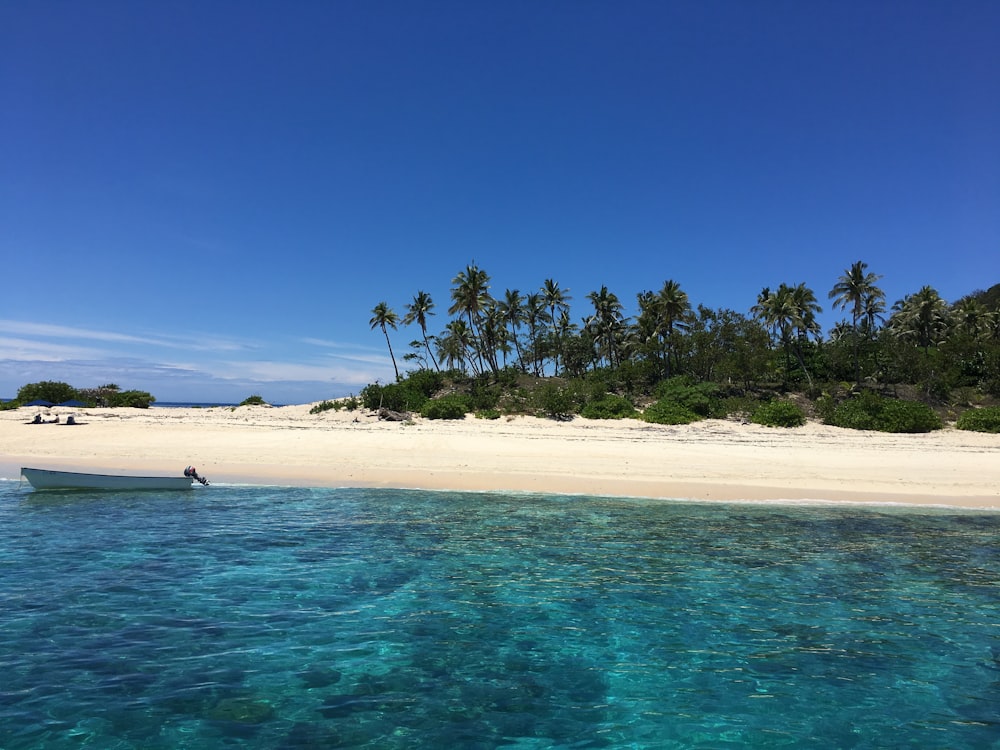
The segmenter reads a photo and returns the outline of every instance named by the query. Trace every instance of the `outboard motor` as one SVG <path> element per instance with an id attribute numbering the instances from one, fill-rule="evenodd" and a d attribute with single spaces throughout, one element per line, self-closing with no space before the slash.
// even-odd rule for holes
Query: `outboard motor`
<path id="1" fill-rule="evenodd" d="M 207 486 L 209 484 L 206 478 L 203 477 L 198 474 L 196 468 L 192 466 L 188 466 L 184 471 L 184 476 L 191 478 L 199 482 L 203 485 Z"/>

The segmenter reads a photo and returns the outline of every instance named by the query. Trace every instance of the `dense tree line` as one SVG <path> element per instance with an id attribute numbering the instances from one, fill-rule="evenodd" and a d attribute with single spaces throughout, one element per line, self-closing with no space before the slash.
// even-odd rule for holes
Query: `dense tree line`
<path id="1" fill-rule="evenodd" d="M 26 384 L 19 388 L 16 398 L 3 404 L 2 408 L 9 409 L 34 403 L 45 403 L 56 405 L 77 401 L 81 406 L 94 407 L 124 407 L 147 408 L 157 400 L 149 392 L 135 390 L 123 390 L 116 384 L 107 384 L 94 388 L 76 388 L 67 383 L 59 381 L 42 381 Z"/>
<path id="2" fill-rule="evenodd" d="M 374 307 L 369 325 L 384 332 L 398 380 L 399 370 L 388 332 L 404 325 L 420 328 L 403 359 L 422 369 L 456 371 L 474 377 L 498 378 L 504 371 L 566 378 L 603 377 L 611 391 L 652 393 L 659 383 L 682 375 L 697 383 L 714 383 L 732 389 L 780 388 L 817 398 L 831 382 L 893 395 L 901 388 L 929 403 L 945 403 L 954 398 L 1000 397 L 1000 285 L 974 292 L 951 304 L 928 285 L 889 305 L 878 283 L 881 278 L 859 260 L 843 272 L 824 296 L 846 316 L 824 335 L 816 316 L 823 311 L 817 293 L 802 282 L 763 289 L 748 312 L 693 305 L 677 280 L 666 280 L 658 290 L 637 293 L 635 318 L 627 316 L 621 299 L 606 287 L 586 293 L 585 314 L 572 316 L 570 291 L 548 278 L 532 293 L 510 288 L 494 297 L 488 273 L 472 263 L 452 279 L 447 323 L 436 333 L 429 333 L 436 304 L 426 292 L 419 290 L 400 316 L 383 301 Z"/>

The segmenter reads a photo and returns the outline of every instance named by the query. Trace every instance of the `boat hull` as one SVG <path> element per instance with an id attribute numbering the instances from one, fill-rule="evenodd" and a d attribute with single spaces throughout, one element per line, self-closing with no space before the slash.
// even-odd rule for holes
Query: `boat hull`
<path id="1" fill-rule="evenodd" d="M 22 468 L 21 473 L 35 490 L 75 490 L 79 489 L 96 490 L 192 490 L 192 481 L 191 477 L 106 475 L 30 468 Z"/>

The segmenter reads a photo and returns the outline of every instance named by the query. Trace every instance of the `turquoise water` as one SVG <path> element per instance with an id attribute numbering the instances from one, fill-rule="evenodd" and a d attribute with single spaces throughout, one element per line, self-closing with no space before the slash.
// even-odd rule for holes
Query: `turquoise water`
<path id="1" fill-rule="evenodd" d="M 833 506 L 767 506 L 400 491 L 218 487 L 171 495 L 32 493 L 11 485 L 0 490 L 0 748 L 700 748 L 1000 748 L 1000 514 Z"/>

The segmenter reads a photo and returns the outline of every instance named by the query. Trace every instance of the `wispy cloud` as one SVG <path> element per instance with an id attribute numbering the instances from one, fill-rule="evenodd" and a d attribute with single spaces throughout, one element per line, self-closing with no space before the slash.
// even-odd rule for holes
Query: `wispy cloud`
<path id="1" fill-rule="evenodd" d="M 384 346 L 369 346 L 352 343 L 346 343 L 318 338 L 304 337 L 296 340 L 302 343 L 323 348 L 340 350 L 344 349 L 354 351 L 369 352 L 384 351 Z"/>
<path id="2" fill-rule="evenodd" d="M 150 333 L 140 335 L 115 331 L 91 329 L 32 322 L 0 319 L 0 333 L 4 333 L 50 339 L 81 341 L 99 341 L 111 343 L 206 351 L 243 351 L 258 348 L 253 343 L 211 333 L 186 333 L 182 335 Z"/>
<path id="3" fill-rule="evenodd" d="M 206 369 L 217 377 L 247 379 L 251 380 L 264 381 L 307 380 L 314 381 L 334 381 L 334 372 L 333 368 L 292 362 L 272 361 L 230 361 L 226 362 L 209 363 Z"/>
<path id="4" fill-rule="evenodd" d="M 0 332 L 24 336 L 36 336 L 48 338 L 97 340 L 102 341 L 129 343 L 146 343 L 146 339 L 137 336 L 110 331 L 103 331 L 23 321 L 5 320 L 0 320 Z"/>
<path id="5" fill-rule="evenodd" d="M 387 354 L 375 348 L 353 346 L 320 339 L 295 340 L 294 352 L 287 351 L 289 341 L 249 341 L 217 334 L 189 332 L 182 336 L 162 333 L 139 335 L 135 333 L 4 319 L 0 321 L 0 396 L 12 396 L 22 384 L 44 380 L 60 380 L 83 388 L 113 381 L 125 388 L 144 389 L 165 400 L 238 400 L 253 392 L 266 392 L 280 402 L 314 400 L 357 392 L 367 384 L 384 377 L 391 368 Z M 255 356 L 267 352 L 271 357 Z"/>
<path id="6" fill-rule="evenodd" d="M 391 367 L 391 361 L 384 347 L 371 347 L 353 344 L 345 344 L 338 342 L 314 338 L 302 338 L 298 339 L 301 343 L 326 349 L 334 350 L 322 355 L 325 359 L 337 361 L 375 366 L 382 369 Z"/>
<path id="7" fill-rule="evenodd" d="M 0 337 L 0 350 L 6 360 L 25 361 L 39 360 L 49 362 L 76 359 L 93 359 L 109 354 L 106 350 L 79 345 L 37 341 L 29 339 L 9 337 Z"/>

